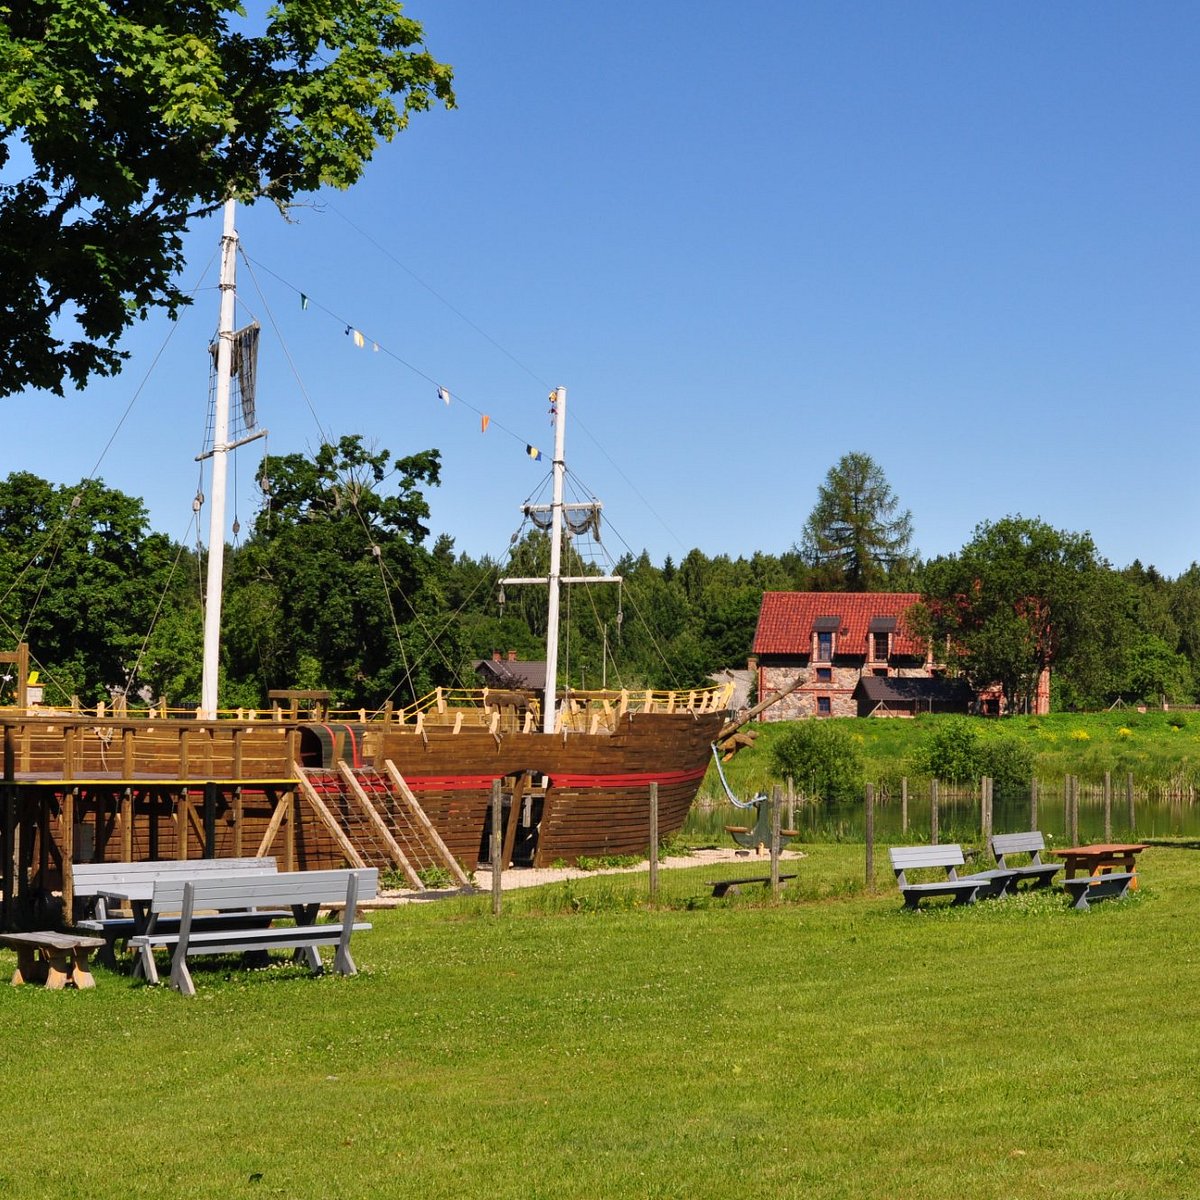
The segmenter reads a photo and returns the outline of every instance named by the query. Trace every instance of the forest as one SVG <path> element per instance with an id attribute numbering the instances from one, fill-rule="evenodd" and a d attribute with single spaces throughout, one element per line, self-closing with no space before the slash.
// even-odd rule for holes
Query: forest
<path id="1" fill-rule="evenodd" d="M 911 619 L 950 648 L 951 666 L 1005 679 L 1015 695 L 1045 660 L 1053 665 L 1053 707 L 1060 711 L 1094 710 L 1124 703 L 1192 702 L 1200 679 L 1200 565 L 1171 580 L 1137 562 L 1118 570 L 1100 559 L 1088 538 L 1017 517 L 982 524 L 960 554 L 923 562 L 910 550 L 911 527 L 874 462 L 848 454 L 831 471 L 797 543 L 783 554 L 711 555 L 693 548 L 678 561 L 625 554 L 607 567 L 623 583 L 570 586 L 563 598 L 559 683 L 580 688 L 690 687 L 723 668 L 745 668 L 764 590 L 897 590 L 922 594 Z M 264 501 L 251 526 L 226 552 L 220 706 L 262 707 L 270 688 L 327 689 L 337 707 L 401 706 L 439 686 L 476 687 L 474 661 L 499 652 L 544 659 L 545 588 L 501 586 L 504 577 L 547 574 L 549 535 L 534 526 L 521 533 L 505 562 L 457 553 L 452 534 L 430 532 L 427 491 L 438 484 L 440 461 L 436 449 L 397 459 L 350 435 L 313 453 L 268 457 L 263 464 Z M 200 690 L 204 554 L 152 530 L 143 502 L 96 479 L 68 487 L 17 471 L 0 482 L 0 641 L 28 643 L 49 703 L 154 700 L 180 709 L 197 704 Z M 871 520 L 849 531 L 837 521 L 837 490 L 849 480 L 853 511 L 869 511 Z M 600 574 L 595 561 L 569 544 L 565 551 L 570 575 Z M 12 702 L 13 679 L 0 682 L 0 702 Z M 876 485 L 870 505 L 861 504 L 865 483 Z"/>

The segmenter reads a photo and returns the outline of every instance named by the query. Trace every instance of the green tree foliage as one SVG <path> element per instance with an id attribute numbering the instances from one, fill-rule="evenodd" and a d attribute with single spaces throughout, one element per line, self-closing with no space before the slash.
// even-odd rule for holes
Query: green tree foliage
<path id="1" fill-rule="evenodd" d="M 357 180 L 381 140 L 391 140 L 414 112 L 452 101 L 451 71 L 423 49 L 421 25 L 403 15 L 399 0 L 279 0 L 262 16 L 251 17 L 237 0 L 146 0 L 134 5 L 103 0 L 25 0 L 0 6 L 0 165 L 10 180 L 0 188 L 0 396 L 31 386 L 60 393 L 68 376 L 80 388 L 91 375 L 115 373 L 123 357 L 116 344 L 130 324 L 157 306 L 174 315 L 186 299 L 174 282 L 182 264 L 182 235 L 189 220 L 235 197 L 247 203 L 264 196 L 284 208 L 295 197 L 327 185 L 345 188 Z"/>
<path id="2" fill-rule="evenodd" d="M 1129 636 L 1129 627 L 1115 603 L 1114 573 L 1100 560 L 1089 535 L 1058 531 L 1038 520 L 1015 516 L 978 526 L 972 539 L 957 555 L 928 562 L 923 571 L 923 602 L 909 618 L 911 626 L 945 650 L 949 663 L 962 669 L 977 689 L 1000 683 L 1010 708 L 1030 706 L 1042 670 L 1052 666 L 1064 679 L 1074 680 L 1080 696 L 1096 697 L 1113 683 L 1105 665 L 1117 659 Z"/>
<path id="3" fill-rule="evenodd" d="M 423 547 L 429 510 L 422 487 L 438 483 L 439 457 L 435 450 L 393 460 L 389 451 L 368 449 L 360 436 L 350 436 L 322 445 L 311 459 L 299 454 L 268 458 L 263 466 L 271 501 L 257 519 L 248 545 L 231 556 L 226 617 L 226 667 L 233 679 L 255 680 L 259 694 L 305 677 L 305 685 L 330 690 L 340 706 L 375 705 L 390 696 L 410 700 L 438 683 L 449 683 L 462 662 L 454 627 L 447 628 L 430 553 Z"/>
<path id="4" fill-rule="evenodd" d="M 862 797 L 864 780 L 861 755 L 853 738 L 843 725 L 829 721 L 807 720 L 793 723 L 771 746 L 772 772 L 779 778 L 792 777 L 797 788 L 807 797 L 835 803 L 852 801 Z"/>
<path id="5" fill-rule="evenodd" d="M 0 612 L 4 642 L 28 641 L 41 669 L 49 702 L 64 703 L 75 693 L 89 703 L 110 699 L 110 689 L 125 689 L 141 659 L 143 643 L 164 592 L 181 596 L 186 573 L 172 571 L 178 552 L 164 535 L 151 533 L 143 503 L 98 481 L 86 481 L 72 488 L 56 486 L 27 472 L 16 472 L 0 482 Z"/>
<path id="6" fill-rule="evenodd" d="M 881 467 L 866 453 L 848 453 L 830 469 L 818 492 L 818 500 L 804 527 L 800 551 L 815 573 L 814 585 L 820 590 L 866 591 L 890 588 L 893 576 L 906 577 L 913 558 L 911 512 L 901 509 Z"/>

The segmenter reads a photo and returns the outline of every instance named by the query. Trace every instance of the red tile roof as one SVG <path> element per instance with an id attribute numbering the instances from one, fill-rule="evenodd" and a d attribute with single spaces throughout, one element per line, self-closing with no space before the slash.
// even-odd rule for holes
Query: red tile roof
<path id="1" fill-rule="evenodd" d="M 818 618 L 835 616 L 841 619 L 835 653 L 866 656 L 868 650 L 867 633 L 871 619 L 878 617 L 895 617 L 898 622 L 892 645 L 892 653 L 923 658 L 925 654 L 925 644 L 910 636 L 902 620 L 905 612 L 921 599 L 918 593 L 765 592 L 763 596 L 752 652 L 759 655 L 768 654 L 807 655 L 811 648 L 811 635 Z"/>

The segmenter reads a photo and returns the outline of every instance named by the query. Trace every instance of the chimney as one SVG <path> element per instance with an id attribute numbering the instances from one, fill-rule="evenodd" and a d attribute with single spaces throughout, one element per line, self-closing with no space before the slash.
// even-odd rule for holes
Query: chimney
<path id="1" fill-rule="evenodd" d="M 498 662 L 502 661 L 502 656 L 500 651 L 494 649 L 492 656 L 492 662 Z"/>
<path id="2" fill-rule="evenodd" d="M 509 649 L 507 653 L 507 660 L 510 662 L 517 662 L 517 651 Z"/>

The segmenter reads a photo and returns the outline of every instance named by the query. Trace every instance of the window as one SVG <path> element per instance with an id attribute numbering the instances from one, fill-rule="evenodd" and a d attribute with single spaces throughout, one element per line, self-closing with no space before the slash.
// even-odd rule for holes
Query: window
<path id="1" fill-rule="evenodd" d="M 831 715 L 831 701 L 830 697 L 824 696 L 817 697 L 817 711 L 819 715 Z"/>
<path id="2" fill-rule="evenodd" d="M 816 670 L 816 678 L 818 682 L 825 683 L 832 683 L 832 670 L 828 667 L 818 667 Z"/>
<path id="3" fill-rule="evenodd" d="M 889 634 L 886 632 L 875 632 L 871 634 L 872 642 L 872 661 L 880 662 L 888 660 L 889 650 Z"/>
<path id="4" fill-rule="evenodd" d="M 833 652 L 833 633 L 830 631 L 819 631 L 817 634 L 817 660 L 823 662 L 827 662 L 831 661 Z"/>

